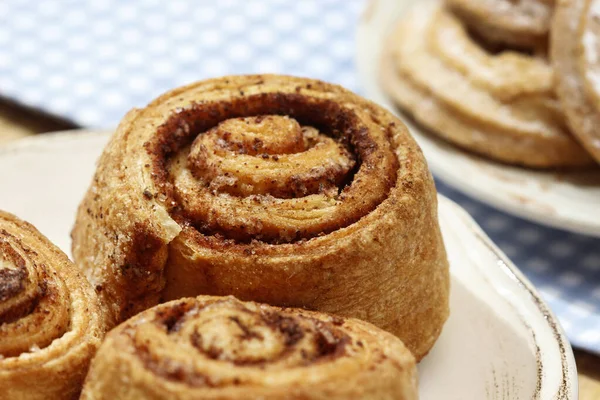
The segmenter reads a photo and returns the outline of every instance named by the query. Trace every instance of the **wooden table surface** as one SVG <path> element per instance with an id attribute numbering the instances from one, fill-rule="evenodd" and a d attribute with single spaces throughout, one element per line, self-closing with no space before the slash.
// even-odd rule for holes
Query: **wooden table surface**
<path id="1" fill-rule="evenodd" d="M 46 132 L 56 131 L 77 128 L 77 126 L 69 122 L 50 117 L 31 110 L 26 109 L 5 101 L 0 100 L 0 146 L 6 143 L 25 137 Z M 600 400 L 600 357 L 583 351 L 575 351 L 575 356 L 577 363 L 579 374 L 579 378 L 580 400 Z"/>

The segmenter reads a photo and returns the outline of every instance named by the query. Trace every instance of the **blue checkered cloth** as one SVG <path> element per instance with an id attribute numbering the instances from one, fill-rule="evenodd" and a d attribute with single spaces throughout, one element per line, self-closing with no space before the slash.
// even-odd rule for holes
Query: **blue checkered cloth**
<path id="1" fill-rule="evenodd" d="M 130 107 L 144 105 L 161 93 L 171 88 L 200 79 L 228 74 L 263 72 L 275 72 L 313 77 L 337 83 L 360 93 L 354 62 L 356 26 L 364 4 L 362 0 L 314 0 L 292 1 L 280 0 L 162 1 L 158 0 L 116 1 L 48 0 L 34 4 L 25 0 L 5 0 L 0 3 L 0 94 L 23 104 L 70 119 L 86 127 L 114 127 Z M 544 227 L 501 213 L 438 182 L 439 191 L 461 204 L 538 288 L 558 316 L 574 346 L 600 353 L 600 240 Z"/>

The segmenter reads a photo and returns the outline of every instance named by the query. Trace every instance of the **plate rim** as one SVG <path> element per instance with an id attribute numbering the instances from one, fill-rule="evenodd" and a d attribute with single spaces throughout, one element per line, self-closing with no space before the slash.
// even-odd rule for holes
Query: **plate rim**
<path id="1" fill-rule="evenodd" d="M 600 238 L 600 224 L 583 221 L 576 221 L 560 215 L 544 213 L 532 204 L 523 203 L 506 196 L 499 197 L 477 185 L 460 179 L 449 173 L 445 165 L 438 164 L 435 157 L 427 158 L 427 162 L 433 174 L 449 186 L 474 199 L 508 214 L 537 224 L 567 232 Z M 388 101 L 385 105 L 380 103 L 370 88 L 370 83 L 367 65 L 373 63 L 379 65 L 380 59 L 370 60 L 365 57 L 363 49 L 367 47 L 366 32 L 369 28 L 372 17 L 382 0 L 366 0 L 364 7 L 359 17 L 355 38 L 355 51 L 354 60 L 356 67 L 359 86 L 365 97 L 389 110 L 393 114 L 397 116 L 402 113 Z M 446 146 L 454 153 L 463 156 L 476 156 L 480 162 L 493 166 L 502 165 L 471 153 L 465 150 L 457 148 L 452 144 L 428 134 L 426 140 Z M 543 174 L 544 170 L 531 170 Z M 377 50 L 375 56 L 380 57 L 381 53 Z M 375 81 L 375 86 L 380 90 L 380 85 Z M 420 147 L 419 140 L 413 135 Z M 549 175 L 554 171 L 548 171 Z"/>
<path id="2" fill-rule="evenodd" d="M 577 369 L 572 348 L 557 318 L 529 280 L 496 245 L 470 215 L 457 203 L 443 195 L 438 193 L 438 210 L 448 208 L 473 235 L 473 239 L 485 246 L 500 263 L 496 267 L 518 285 L 523 294 L 529 297 L 538 312 L 543 316 L 547 326 L 557 344 L 561 360 L 562 381 L 559 386 L 557 394 L 558 398 L 576 399 L 578 395 Z M 71 130 L 52 132 L 33 136 L 0 145 L 0 157 L 8 154 L 31 149 L 50 143 L 58 143 L 62 141 L 79 141 L 92 135 L 96 137 L 106 137 L 107 141 L 115 130 L 105 129 L 100 130 L 92 129 L 75 129 Z M 538 371 L 538 381 L 541 379 Z"/>
<path id="3" fill-rule="evenodd" d="M 561 369 L 562 379 L 556 393 L 557 399 L 578 399 L 578 379 L 577 368 L 572 347 L 557 317 L 532 283 L 489 237 L 468 212 L 457 203 L 443 195 L 438 194 L 439 201 L 452 209 L 452 213 L 465 225 L 473 235 L 473 239 L 485 246 L 500 263 L 497 268 L 514 281 L 524 293 L 531 299 L 539 313 L 544 317 L 546 328 L 550 330 L 558 347 L 561 361 Z M 541 387 L 536 389 L 539 395 Z M 534 336 L 534 342 L 538 345 L 537 340 Z M 538 372 L 538 381 L 540 380 L 539 371 Z"/>

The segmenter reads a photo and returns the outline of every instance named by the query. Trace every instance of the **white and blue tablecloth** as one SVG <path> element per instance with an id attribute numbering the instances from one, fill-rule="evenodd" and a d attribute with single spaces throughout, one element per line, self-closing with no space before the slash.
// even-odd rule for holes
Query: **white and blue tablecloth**
<path id="1" fill-rule="evenodd" d="M 49 0 L 38 2 L 23 0 L 3 0 L 0 4 L 0 96 L 64 117 L 86 127 L 114 127 L 130 107 L 142 106 L 167 89 L 204 78 L 236 73 L 275 72 L 313 77 L 337 83 L 361 93 L 354 64 L 356 26 L 364 4 L 363 0 L 241 0 L 179 1 L 144 0 L 132 1 L 104 0 Z M 497 211 L 438 182 L 439 191 L 461 204 L 538 288 L 554 310 L 574 345 L 600 354 L 600 240 L 539 226 Z"/>

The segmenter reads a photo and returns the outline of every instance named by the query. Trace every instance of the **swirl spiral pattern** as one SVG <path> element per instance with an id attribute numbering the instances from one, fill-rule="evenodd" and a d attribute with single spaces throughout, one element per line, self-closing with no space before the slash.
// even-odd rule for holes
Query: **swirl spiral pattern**
<path id="1" fill-rule="evenodd" d="M 98 299 L 83 276 L 77 273 L 74 266 L 63 253 L 54 246 L 31 225 L 7 213 L 0 212 L 0 388 L 0 399 L 68 399 L 77 398 L 91 358 L 99 345 L 105 329 Z"/>
<path id="2" fill-rule="evenodd" d="M 189 155 L 183 151 L 170 170 L 175 182 L 178 197 L 182 199 L 191 220 L 209 230 L 240 240 L 255 240 L 289 242 L 302 238 L 308 238 L 337 229 L 348 218 L 349 210 L 356 210 L 355 200 L 361 201 L 368 207 L 378 203 L 381 193 L 369 192 L 367 197 L 358 199 L 345 192 L 346 201 L 341 201 L 340 190 L 356 162 L 346 147 L 312 127 L 301 127 L 297 121 L 286 116 L 267 115 L 258 117 L 228 119 L 206 133 L 198 136 L 193 143 Z"/>
<path id="3" fill-rule="evenodd" d="M 73 234 L 73 256 L 96 287 L 115 324 L 163 300 L 207 294 L 225 295 L 282 306 L 295 306 L 364 319 L 398 335 L 420 359 L 437 338 L 447 314 L 448 266 L 437 222 L 436 197 L 432 180 L 421 153 L 401 122 L 390 113 L 338 86 L 312 80 L 274 75 L 255 75 L 213 79 L 174 90 L 158 98 L 146 108 L 128 113 L 102 155 L 91 187 L 80 206 Z"/>
<path id="4" fill-rule="evenodd" d="M 546 44 L 550 27 L 555 0 L 446 0 L 449 8 L 463 19 L 468 26 L 489 42 L 515 46 L 521 48 L 533 48 L 542 46 Z"/>
<path id="5" fill-rule="evenodd" d="M 81 399 L 198 399 L 384 399 L 417 399 L 415 360 L 399 339 L 365 322 L 295 309 L 283 309 L 251 302 L 243 303 L 232 297 L 225 298 L 202 296 L 177 300 L 159 305 L 132 318 L 108 334 L 93 363 Z"/>
<path id="6" fill-rule="evenodd" d="M 593 165 L 592 159 L 570 133 L 554 92 L 554 71 L 543 57 L 506 49 L 496 53 L 470 35 L 462 21 L 436 1 L 416 5 L 399 23 L 388 39 L 382 64 L 381 79 L 390 97 L 403 109 L 410 113 L 416 120 L 439 136 L 455 144 L 498 161 L 535 168 L 578 167 Z"/>

